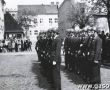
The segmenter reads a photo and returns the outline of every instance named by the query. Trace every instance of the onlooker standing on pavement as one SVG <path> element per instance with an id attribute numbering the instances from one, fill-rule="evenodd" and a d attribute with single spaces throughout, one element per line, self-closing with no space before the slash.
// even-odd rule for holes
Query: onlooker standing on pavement
<path id="1" fill-rule="evenodd" d="M 0 41 L 0 54 L 2 51 L 3 44 L 1 40 Z"/>
<path id="2" fill-rule="evenodd" d="M 25 41 L 21 40 L 21 51 L 24 51 L 24 42 Z"/>
<path id="3" fill-rule="evenodd" d="M 12 44 L 11 39 L 8 43 L 8 51 L 11 52 L 12 52 Z"/>
<path id="4" fill-rule="evenodd" d="M 28 43 L 29 46 L 28 47 L 29 51 L 32 51 L 31 45 L 32 47 L 32 43 L 29 38 Z"/>
<path id="5" fill-rule="evenodd" d="M 18 51 L 21 51 L 21 42 L 22 41 L 18 40 Z"/>
<path id="6" fill-rule="evenodd" d="M 2 43 L 3 43 L 3 47 L 1 48 L 3 48 L 2 52 L 6 52 L 6 47 L 5 40 L 3 40 Z"/>
<path id="7" fill-rule="evenodd" d="M 16 39 L 15 42 L 15 52 L 18 52 L 18 44 Z"/>
<path id="8" fill-rule="evenodd" d="M 24 50 L 27 51 L 28 47 L 28 40 L 25 40 L 24 43 Z"/>
<path id="9" fill-rule="evenodd" d="M 6 46 L 5 47 L 8 53 L 8 44 L 9 40 L 7 39 L 5 40 L 5 44 Z"/>
<path id="10" fill-rule="evenodd" d="M 95 31 L 95 35 L 94 39 L 95 43 L 95 53 L 94 62 L 93 71 L 92 75 L 93 73 L 92 84 L 100 84 L 101 83 L 100 70 L 101 54 L 102 54 L 102 40 L 99 34 L 99 31 Z"/>
<path id="11" fill-rule="evenodd" d="M 15 50 L 15 43 L 13 39 L 12 44 L 12 52 L 16 51 Z"/>

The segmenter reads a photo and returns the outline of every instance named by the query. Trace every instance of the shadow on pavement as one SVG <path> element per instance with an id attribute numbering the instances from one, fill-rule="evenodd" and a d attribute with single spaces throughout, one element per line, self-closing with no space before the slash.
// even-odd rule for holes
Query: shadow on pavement
<path id="1" fill-rule="evenodd" d="M 103 63 L 105 64 L 101 65 L 102 68 L 110 69 L 110 63 Z"/>
<path id="2" fill-rule="evenodd" d="M 32 71 L 35 75 L 36 83 L 36 85 L 42 89 L 50 90 L 54 90 L 52 87 L 52 82 L 49 82 L 46 76 L 45 75 L 45 74 L 39 63 L 40 62 L 38 62 L 34 60 L 32 63 Z M 77 75 L 76 75 L 72 72 L 70 72 L 64 69 L 64 65 L 61 65 L 61 70 L 64 74 L 66 78 L 67 76 L 68 80 L 70 80 L 71 83 L 78 84 L 85 84 L 85 82 Z M 38 82 L 37 83 L 37 81 L 38 81 Z"/>
<path id="3" fill-rule="evenodd" d="M 38 84 L 37 82 L 36 85 L 43 89 L 49 90 L 53 90 L 52 86 L 50 85 L 52 84 L 47 81 L 47 77 L 46 77 L 44 72 L 39 63 L 40 62 L 34 61 L 32 63 L 32 71 L 35 75 L 35 79 L 38 80 Z"/>
<path id="4" fill-rule="evenodd" d="M 78 85 L 79 84 L 85 84 L 85 83 L 81 78 L 81 77 L 75 74 L 74 73 L 67 70 L 66 71 L 64 65 L 61 65 L 61 71 L 63 71 L 65 75 L 70 81 L 71 82 Z"/>

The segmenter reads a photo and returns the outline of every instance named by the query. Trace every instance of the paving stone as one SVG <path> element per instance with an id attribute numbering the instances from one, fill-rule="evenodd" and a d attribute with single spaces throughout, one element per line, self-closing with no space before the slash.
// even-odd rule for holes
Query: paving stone
<path id="1" fill-rule="evenodd" d="M 35 52 L 24 52 L 20 53 L 20 52 L 18 53 L 10 53 L 0 54 L 0 90 L 52 90 L 51 87 L 51 86 L 48 82 L 46 78 L 42 75 L 41 70 L 41 69 L 38 62 L 36 61 L 38 60 L 37 55 Z M 83 83 L 83 81 L 78 76 L 74 74 L 64 70 L 64 63 L 62 63 L 61 68 L 61 78 L 62 90 L 84 90 L 82 89 L 78 89 L 78 83 Z M 110 69 L 102 67 L 101 70 L 101 80 L 103 84 L 110 84 Z M 103 89 L 106 90 L 110 90 L 110 89 Z M 87 88 L 86 90 L 88 90 Z M 103 90 L 102 88 L 101 90 Z"/>

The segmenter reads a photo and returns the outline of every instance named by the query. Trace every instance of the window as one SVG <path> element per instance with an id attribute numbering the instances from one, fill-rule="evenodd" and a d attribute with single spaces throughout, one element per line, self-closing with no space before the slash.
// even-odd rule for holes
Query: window
<path id="1" fill-rule="evenodd" d="M 41 17 L 40 22 L 41 23 L 43 23 L 43 19 Z"/>
<path id="2" fill-rule="evenodd" d="M 30 35 L 32 35 L 31 31 L 30 30 Z"/>
<path id="3" fill-rule="evenodd" d="M 2 12 L 4 12 L 4 8 L 2 8 Z"/>
<path id="4" fill-rule="evenodd" d="M 34 20 L 34 23 L 38 23 L 36 17 Z"/>
<path id="5" fill-rule="evenodd" d="M 38 32 L 38 30 L 33 31 L 36 32 Z"/>
<path id="6" fill-rule="evenodd" d="M 38 30 L 35 30 L 34 33 L 36 36 L 38 34 Z"/>
<path id="7" fill-rule="evenodd" d="M 31 19 L 29 19 L 29 24 L 31 24 Z"/>
<path id="8" fill-rule="evenodd" d="M 52 23 L 52 18 L 49 18 L 49 23 Z"/>
<path id="9" fill-rule="evenodd" d="M 16 14 L 12 14 L 13 18 L 15 15 Z"/>
<path id="10" fill-rule="evenodd" d="M 55 18 L 55 23 L 58 23 L 58 18 Z"/>

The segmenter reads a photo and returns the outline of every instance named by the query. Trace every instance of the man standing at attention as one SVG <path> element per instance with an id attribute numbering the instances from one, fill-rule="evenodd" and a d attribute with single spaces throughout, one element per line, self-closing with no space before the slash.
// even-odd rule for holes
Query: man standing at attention
<path id="1" fill-rule="evenodd" d="M 56 33 L 55 37 L 52 44 L 53 51 L 52 49 L 53 63 L 53 75 L 54 89 L 57 90 L 61 90 L 61 79 L 60 72 L 61 58 L 61 49 L 63 38 L 61 35 L 62 34 Z"/>
<path id="2" fill-rule="evenodd" d="M 92 82 L 90 83 L 95 84 L 100 84 L 101 83 L 100 70 L 101 54 L 102 52 L 102 39 L 100 37 L 100 31 L 96 30 L 98 31 L 95 31 L 94 35 L 95 35 L 94 39 L 95 45 L 94 50 L 95 48 L 95 52 L 94 56 L 95 54 L 94 61 L 93 70 L 91 71 L 93 71 L 92 75 L 93 79 L 92 77 Z"/>

